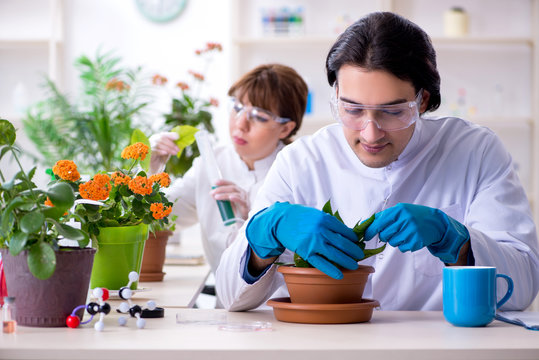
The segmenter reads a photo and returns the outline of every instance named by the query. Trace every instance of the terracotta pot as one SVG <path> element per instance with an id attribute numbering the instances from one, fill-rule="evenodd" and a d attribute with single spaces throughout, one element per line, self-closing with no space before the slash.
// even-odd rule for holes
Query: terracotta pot
<path id="1" fill-rule="evenodd" d="M 369 274 L 374 273 L 374 268 L 370 266 L 359 265 L 358 270 L 342 270 L 344 277 L 340 281 L 332 278 L 315 268 L 304 268 L 289 266 L 279 266 L 278 271 L 282 273 L 288 289 L 292 303 L 309 304 L 336 304 L 361 303 L 363 293 Z"/>
<path id="2" fill-rule="evenodd" d="M 0 249 L 3 259 L 8 295 L 15 297 L 15 319 L 19 325 L 38 327 L 61 327 L 66 326 L 66 319 L 77 306 L 86 304 L 90 278 L 94 257 L 96 250 L 92 248 L 62 247 L 56 253 L 56 270 L 49 279 L 41 280 L 34 277 L 29 270 L 27 262 L 27 252 L 25 251 L 16 256 L 10 255 L 8 249 Z M 78 314 L 82 321 L 83 309 Z"/>
<path id="3" fill-rule="evenodd" d="M 166 254 L 166 248 L 169 237 L 174 233 L 168 230 L 164 230 L 162 231 L 157 231 L 154 233 L 150 233 L 145 243 L 140 276 L 140 281 L 144 282 L 157 281 L 162 281 L 165 274 L 163 271 L 163 267 Z"/>

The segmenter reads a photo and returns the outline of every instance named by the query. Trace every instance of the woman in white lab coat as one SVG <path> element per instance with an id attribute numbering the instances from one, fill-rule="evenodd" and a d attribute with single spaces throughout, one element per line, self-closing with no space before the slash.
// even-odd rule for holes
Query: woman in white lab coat
<path id="1" fill-rule="evenodd" d="M 182 229 L 200 222 L 202 242 L 206 258 L 213 272 L 216 270 L 222 253 L 235 237 L 239 228 L 247 217 L 251 204 L 258 190 L 277 154 L 291 139 L 300 127 L 306 107 L 308 90 L 305 82 L 293 68 L 279 64 L 269 64 L 259 66 L 248 72 L 229 89 L 230 103 L 229 132 L 232 144 L 214 147 L 216 159 L 223 178 L 215 184 L 210 184 L 205 166 L 199 158 L 195 159 L 193 165 L 183 177 L 174 181 L 167 191 L 167 196 L 174 204 L 172 213 L 178 216 L 177 223 Z M 163 168 L 169 156 L 176 154 L 179 150 L 174 141 L 178 139 L 176 133 L 160 133 L 151 137 L 152 148 L 151 171 L 156 172 Z M 215 200 L 230 200 L 238 222 L 228 226 L 224 226 Z M 212 191 L 214 185 L 219 186 Z"/>
<path id="2" fill-rule="evenodd" d="M 328 80 L 334 91 L 332 106 L 337 123 L 322 129 L 312 136 L 299 139 L 279 154 L 253 206 L 251 217 L 232 246 L 224 253 L 216 275 L 216 285 L 225 308 L 233 311 L 246 310 L 263 305 L 270 297 L 288 296 L 282 277 L 276 270 L 275 261 L 290 262 L 294 251 L 333 278 L 343 277 L 339 267 L 354 269 L 364 252 L 354 243 L 355 235 L 351 230 L 320 210 L 328 199 L 348 226 L 376 214 L 365 235 L 368 248 L 378 247 L 380 242 L 389 243 L 384 252 L 360 262 L 375 268 L 366 286 L 364 297 L 379 300 L 382 310 L 440 310 L 442 306 L 442 270 L 447 265 L 476 265 L 495 266 L 498 272 L 511 276 L 515 284 L 513 295 L 503 307 L 507 309 L 525 309 L 532 302 L 539 288 L 539 244 L 527 197 L 515 172 L 511 157 L 495 134 L 488 129 L 458 118 L 426 118 L 423 113 L 437 109 L 440 103 L 440 82 L 434 49 L 426 33 L 413 23 L 393 13 L 372 13 L 351 25 L 337 40 L 329 52 L 326 62 Z M 498 286 L 499 295 L 505 294 L 506 286 Z"/>

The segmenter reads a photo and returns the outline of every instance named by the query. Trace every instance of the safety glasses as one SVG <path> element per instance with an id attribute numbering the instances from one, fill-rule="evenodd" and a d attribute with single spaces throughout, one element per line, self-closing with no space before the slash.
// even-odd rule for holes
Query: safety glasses
<path id="1" fill-rule="evenodd" d="M 251 121 L 251 123 L 261 126 L 273 126 L 277 124 L 283 124 L 290 121 L 292 119 L 280 117 L 267 110 L 254 106 L 247 106 L 241 103 L 237 98 L 231 97 L 230 100 L 230 110 L 232 115 L 237 118 L 244 112 L 246 113 L 247 119 Z"/>
<path id="2" fill-rule="evenodd" d="M 394 131 L 406 129 L 412 125 L 419 117 L 419 107 L 421 103 L 422 95 L 422 89 L 418 92 L 414 101 L 388 105 L 363 105 L 346 102 L 337 98 L 336 86 L 335 91 L 331 101 L 331 108 L 334 117 L 346 127 L 355 130 L 364 130 L 367 126 L 369 122 L 373 122 L 381 131 Z"/>

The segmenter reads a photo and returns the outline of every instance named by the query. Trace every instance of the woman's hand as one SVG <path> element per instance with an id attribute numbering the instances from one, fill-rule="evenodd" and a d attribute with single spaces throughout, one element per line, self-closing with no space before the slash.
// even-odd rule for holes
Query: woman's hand
<path id="1" fill-rule="evenodd" d="M 153 174 L 158 172 L 166 163 L 171 155 L 177 154 L 180 149 L 178 147 L 174 142 L 179 139 L 179 134 L 172 132 L 163 132 L 152 135 L 149 139 L 152 151 L 150 163 L 150 170 Z"/>
<path id="2" fill-rule="evenodd" d="M 247 192 L 238 186 L 234 183 L 226 180 L 221 180 L 216 181 L 218 182 L 214 185 L 218 186 L 209 193 L 216 200 L 227 200 L 231 201 L 235 211 L 236 216 L 246 220 L 250 209 L 249 197 Z"/>

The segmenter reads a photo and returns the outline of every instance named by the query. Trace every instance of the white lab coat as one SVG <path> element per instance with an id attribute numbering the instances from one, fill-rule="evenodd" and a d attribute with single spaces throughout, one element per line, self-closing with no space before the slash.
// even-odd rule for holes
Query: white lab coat
<path id="1" fill-rule="evenodd" d="M 175 180 L 169 188 L 165 190 L 168 199 L 174 203 L 172 213 L 178 216 L 177 223 L 180 229 L 200 223 L 201 233 L 201 239 L 206 259 L 211 267 L 212 273 L 216 270 L 222 254 L 226 248 L 235 238 L 238 230 L 242 224 L 227 226 L 223 225 L 216 202 L 210 194 L 212 184 L 210 184 L 205 167 L 199 156 L 194 161 L 192 166 L 183 177 Z M 251 204 L 278 152 L 283 148 L 284 144 L 280 143 L 274 152 L 269 156 L 254 163 L 254 170 L 249 170 L 247 166 L 235 151 L 232 145 L 225 145 L 217 146 L 214 151 L 223 179 L 233 182 L 248 193 Z"/>
<path id="2" fill-rule="evenodd" d="M 366 219 L 372 214 L 401 202 L 419 204 L 440 209 L 466 226 L 470 233 L 472 249 L 476 265 L 497 266 L 497 272 L 511 276 L 515 283 L 514 293 L 503 309 L 524 309 L 532 302 L 539 288 L 539 245 L 527 197 L 515 172 L 510 156 L 494 133 L 488 129 L 457 118 L 422 119 L 417 121 L 413 136 L 398 160 L 383 168 L 370 168 L 362 164 L 346 141 L 341 126 L 334 124 L 322 129 L 312 136 L 299 139 L 279 154 L 252 208 L 250 215 L 278 201 L 302 204 L 320 209 L 329 198 L 334 210 L 338 210 L 345 223 L 351 227 L 360 219 Z M 425 248 L 413 253 L 403 253 L 389 245 L 382 254 L 366 259 L 360 263 L 374 266 L 376 272 L 370 276 L 363 297 L 378 300 L 383 310 L 442 310 L 442 271 L 445 265 Z M 243 226 L 236 241 L 224 254 L 216 274 L 216 284 L 225 308 L 234 311 L 253 309 L 262 305 L 271 297 L 289 296 L 281 274 L 275 271 L 275 264 L 254 284 L 247 284 L 242 277 L 248 245 Z M 292 253 L 287 250 L 277 261 L 292 262 Z M 498 282 L 498 296 L 504 295 L 506 288 L 505 282 Z M 376 237 L 367 243 L 368 248 L 378 246 Z"/>

